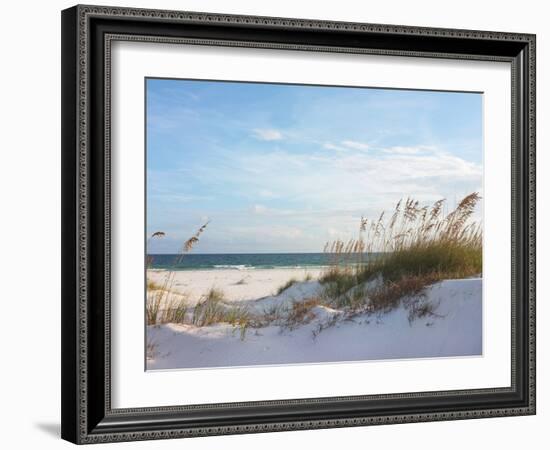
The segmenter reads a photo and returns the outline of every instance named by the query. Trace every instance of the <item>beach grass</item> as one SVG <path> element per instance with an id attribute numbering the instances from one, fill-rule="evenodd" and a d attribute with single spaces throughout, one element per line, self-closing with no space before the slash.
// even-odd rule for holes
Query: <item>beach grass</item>
<path id="1" fill-rule="evenodd" d="M 162 286 L 154 281 L 152 280 L 147 280 L 147 290 L 150 291 L 154 291 L 162 289 Z"/>
<path id="2" fill-rule="evenodd" d="M 185 321 L 187 313 L 189 308 L 187 298 L 181 298 L 179 299 L 172 297 L 169 302 L 167 306 L 163 311 L 163 323 L 182 323 Z"/>
<path id="3" fill-rule="evenodd" d="M 194 306 L 192 314 L 191 323 L 198 327 L 202 327 L 220 323 L 227 323 L 237 328 L 241 331 L 241 339 L 244 339 L 246 330 L 249 326 L 251 316 L 246 306 L 228 304 L 224 303 L 224 293 L 219 289 L 211 288 L 205 297 Z"/>
<path id="4" fill-rule="evenodd" d="M 370 307 L 378 311 L 387 311 L 397 306 L 402 298 L 419 296 L 427 286 L 441 280 L 480 276 L 482 272 L 482 225 L 471 218 L 480 197 L 477 192 L 467 195 L 449 214 L 443 214 L 444 200 L 437 201 L 430 207 L 420 207 L 419 202 L 412 199 L 399 202 L 390 217 L 385 221 L 383 212 L 374 222 L 362 218 L 358 238 L 347 241 L 328 242 L 324 251 L 330 254 L 331 264 L 319 280 L 324 287 L 324 296 L 340 307 L 345 302 L 362 307 L 361 298 L 368 299 Z"/>
<path id="5" fill-rule="evenodd" d="M 227 323 L 239 328 L 243 340 L 250 320 L 250 315 L 245 307 L 237 305 L 228 305 L 224 303 L 224 294 L 222 290 L 215 288 L 211 288 L 204 297 L 197 302 L 194 307 L 190 307 L 186 296 L 174 290 L 174 269 L 182 260 L 185 254 L 191 251 L 194 246 L 199 242 L 200 235 L 204 232 L 209 222 L 201 226 L 193 236 L 185 241 L 172 266 L 164 275 L 162 283 L 157 283 L 151 280 L 147 280 L 147 286 L 146 317 L 148 325 L 157 325 L 166 323 L 191 324 L 198 327 L 202 327 L 219 323 Z M 148 240 L 165 236 L 165 232 L 154 232 Z M 148 267 L 152 263 L 152 259 L 148 259 Z"/>
<path id="6" fill-rule="evenodd" d="M 157 325 L 159 322 L 161 307 L 161 305 L 158 295 L 152 298 L 147 297 L 146 306 L 146 315 L 147 325 Z"/>
<path id="7" fill-rule="evenodd" d="M 299 281 L 295 278 L 291 278 L 277 289 L 276 294 L 276 295 L 280 295 L 281 294 L 288 289 L 298 282 Z"/>
<path id="8" fill-rule="evenodd" d="M 146 311 L 147 325 L 157 325 L 167 323 L 184 323 L 187 313 L 189 309 L 187 297 L 181 294 L 176 295 L 167 293 L 164 297 L 156 294 L 147 298 L 146 307 Z"/>
<path id="9" fill-rule="evenodd" d="M 175 300 L 173 291 L 174 279 L 174 271 L 172 267 L 171 269 L 166 271 L 162 283 L 159 284 L 147 279 L 146 317 L 148 325 L 156 325 L 160 323 L 167 323 L 170 318 L 185 316 L 187 309 L 184 300 Z M 176 257 L 173 267 L 180 263 L 185 254 L 192 250 L 193 246 L 199 242 L 199 237 L 205 230 L 209 222 L 206 222 L 188 239 L 184 243 Z M 147 239 L 147 246 L 152 239 L 165 237 L 165 233 L 161 231 L 156 231 Z M 147 266 L 150 267 L 152 263 L 152 258 L 148 255 L 147 260 Z M 181 296 L 181 294 L 176 294 L 176 298 Z"/>
<path id="10" fill-rule="evenodd" d="M 437 281 L 482 276 L 482 226 L 472 216 L 481 197 L 475 192 L 462 199 L 454 209 L 445 214 L 445 200 L 439 200 L 431 205 L 421 207 L 418 201 L 410 198 L 397 203 L 391 215 L 380 214 L 375 221 L 361 217 L 357 237 L 346 241 L 338 240 L 326 243 L 324 250 L 330 263 L 318 279 L 319 285 L 317 292 L 295 299 L 284 293 L 294 285 L 313 281 L 309 274 L 301 281 L 294 276 L 276 289 L 275 297 L 286 298 L 279 303 L 272 304 L 261 312 L 249 309 L 246 302 L 229 302 L 221 289 L 212 287 L 191 307 L 186 296 L 173 290 L 174 270 L 167 270 L 162 283 L 148 281 L 147 324 L 176 323 L 202 327 L 225 323 L 235 327 L 243 340 L 248 329 L 276 325 L 292 330 L 313 320 L 315 316 L 314 308 L 320 306 L 331 309 L 327 320 L 319 323 L 314 335 L 341 320 L 352 319 L 361 314 L 384 314 L 402 305 L 408 310 L 409 321 L 434 314 L 436 306 L 425 301 L 426 288 Z M 176 263 L 195 245 L 208 224 L 204 224 L 183 246 Z M 244 278 L 235 284 L 246 284 Z"/>
<path id="11" fill-rule="evenodd" d="M 179 296 L 173 295 L 162 300 L 160 296 L 153 296 L 147 303 L 146 313 L 148 325 L 159 325 L 169 323 L 192 325 L 198 327 L 202 327 L 222 323 L 227 323 L 239 329 L 243 339 L 247 328 L 251 325 L 250 324 L 252 317 L 245 305 L 233 304 L 226 303 L 224 299 L 224 294 L 222 290 L 215 288 L 211 288 L 206 295 L 197 302 L 194 306 L 190 306 L 187 297 L 179 294 Z"/>
<path id="12" fill-rule="evenodd" d="M 297 301 L 293 302 L 291 307 L 288 311 L 286 315 L 285 322 L 285 328 L 293 329 L 300 325 L 306 324 L 310 322 L 315 318 L 315 316 L 312 310 L 315 307 L 323 303 L 321 299 L 316 297 L 311 297 L 303 301 Z"/>

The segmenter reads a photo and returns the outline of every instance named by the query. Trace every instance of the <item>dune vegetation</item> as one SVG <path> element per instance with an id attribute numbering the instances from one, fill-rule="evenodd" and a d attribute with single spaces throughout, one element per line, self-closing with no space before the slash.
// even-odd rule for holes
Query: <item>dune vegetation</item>
<path id="1" fill-rule="evenodd" d="M 327 244 L 324 249 L 331 261 L 328 269 L 319 280 L 324 287 L 322 296 L 328 300 L 328 304 L 338 307 L 347 306 L 357 309 L 366 308 L 377 311 L 386 311 L 395 308 L 403 298 L 420 297 L 425 287 L 441 280 L 473 277 L 482 275 L 482 224 L 471 219 L 480 198 L 479 193 L 471 193 L 460 201 L 456 208 L 444 215 L 445 200 L 438 200 L 431 206 L 420 207 L 418 201 L 408 199 L 397 204 L 391 216 L 386 219 L 383 212 L 375 222 L 362 217 L 358 238 L 346 242 L 339 240 Z"/>
<path id="2" fill-rule="evenodd" d="M 426 288 L 440 281 L 482 276 L 482 224 L 472 219 L 480 197 L 478 193 L 472 193 L 460 201 L 454 210 L 445 213 L 445 200 L 439 200 L 430 206 L 420 206 L 418 201 L 411 199 L 400 201 L 388 217 L 383 213 L 374 221 L 364 218 L 360 220 L 357 237 L 347 241 L 337 240 L 326 244 L 324 250 L 328 263 L 318 280 L 308 276 L 302 281 L 292 278 L 278 288 L 275 295 L 267 298 L 266 306 L 261 306 L 260 299 L 231 302 L 226 300 L 223 291 L 213 287 L 199 299 L 189 299 L 186 295 L 174 290 L 174 270 L 165 270 L 162 284 L 148 280 L 146 314 L 148 326 L 172 323 L 201 327 L 222 323 L 229 324 L 239 331 L 243 340 L 248 329 L 275 325 L 291 330 L 311 322 L 320 308 L 331 312 L 329 319 L 318 323 L 314 335 L 340 321 L 367 314 L 384 314 L 400 306 L 407 308 L 410 320 L 434 314 L 434 305 L 424 301 Z M 176 265 L 193 247 L 209 224 L 204 224 L 183 246 L 177 257 Z M 162 234 L 153 234 L 151 238 L 162 237 Z"/>

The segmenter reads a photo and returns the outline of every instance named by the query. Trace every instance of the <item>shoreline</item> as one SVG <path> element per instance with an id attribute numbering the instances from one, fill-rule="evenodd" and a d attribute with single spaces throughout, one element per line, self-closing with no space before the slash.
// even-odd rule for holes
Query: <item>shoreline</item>
<path id="1" fill-rule="evenodd" d="M 329 264 L 325 265 L 315 265 L 277 266 L 246 266 L 242 265 L 242 267 L 229 265 L 225 266 L 221 265 L 219 267 L 179 268 L 168 267 L 164 268 L 158 267 L 150 267 L 145 270 L 152 272 L 165 272 L 169 271 L 176 272 L 211 271 L 221 271 L 223 270 L 241 272 L 264 270 L 322 270 L 332 267 Z"/>

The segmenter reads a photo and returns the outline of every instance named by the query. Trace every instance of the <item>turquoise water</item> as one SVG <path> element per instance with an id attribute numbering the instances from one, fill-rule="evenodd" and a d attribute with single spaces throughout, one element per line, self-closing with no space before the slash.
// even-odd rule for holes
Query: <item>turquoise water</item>
<path id="1" fill-rule="evenodd" d="M 264 268 L 311 268 L 329 265 L 333 259 L 331 254 L 323 253 L 262 253 L 260 254 L 185 254 L 177 264 L 178 255 L 172 254 L 155 254 L 149 255 L 151 268 L 158 269 L 188 270 L 207 269 L 229 269 L 242 270 Z M 357 261 L 357 256 L 351 255 L 346 262 L 353 263 Z"/>

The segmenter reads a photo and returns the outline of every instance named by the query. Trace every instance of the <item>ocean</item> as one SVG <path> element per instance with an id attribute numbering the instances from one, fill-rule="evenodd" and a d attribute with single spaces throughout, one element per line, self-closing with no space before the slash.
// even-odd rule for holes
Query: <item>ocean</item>
<path id="1" fill-rule="evenodd" d="M 179 255 L 173 254 L 155 254 L 149 255 L 149 267 L 155 269 L 189 270 L 208 269 L 214 270 L 221 269 L 248 270 L 253 269 L 284 268 L 298 268 L 319 267 L 329 265 L 332 260 L 331 254 L 323 253 L 284 253 L 232 254 L 195 254 L 189 253 L 184 255 L 179 263 L 175 265 Z M 352 255 L 347 262 L 351 263 L 358 261 Z"/>

